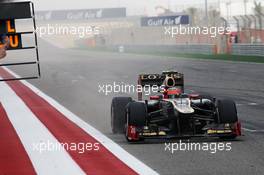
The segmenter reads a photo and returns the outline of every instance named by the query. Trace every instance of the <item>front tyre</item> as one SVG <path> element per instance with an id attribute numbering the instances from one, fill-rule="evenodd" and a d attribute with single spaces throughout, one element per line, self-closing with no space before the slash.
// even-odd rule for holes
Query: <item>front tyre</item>
<path id="1" fill-rule="evenodd" d="M 238 121 L 237 110 L 236 106 L 234 101 L 230 100 L 218 100 L 217 103 L 218 112 L 219 122 L 221 124 L 232 123 L 236 123 Z"/>
<path id="2" fill-rule="evenodd" d="M 218 119 L 220 124 L 228 124 L 226 123 L 232 124 L 236 124 L 238 121 L 237 110 L 235 102 L 231 100 L 218 100 L 217 103 L 218 115 Z M 238 136 L 235 134 L 231 134 L 233 135 L 224 136 L 220 136 L 221 139 L 234 139 Z"/>
<path id="3" fill-rule="evenodd" d="M 112 133 L 116 134 L 120 134 L 125 132 L 126 114 L 126 107 L 131 101 L 132 103 L 132 98 L 130 97 L 117 97 L 113 98 L 111 106 L 111 123 Z"/>
<path id="4" fill-rule="evenodd" d="M 145 103 L 139 102 L 132 102 L 128 104 L 127 109 L 127 116 L 126 135 L 127 141 L 132 142 L 141 141 L 143 140 L 139 138 L 137 130 L 140 129 L 144 129 L 142 128 L 146 125 L 147 111 L 147 107 Z"/>

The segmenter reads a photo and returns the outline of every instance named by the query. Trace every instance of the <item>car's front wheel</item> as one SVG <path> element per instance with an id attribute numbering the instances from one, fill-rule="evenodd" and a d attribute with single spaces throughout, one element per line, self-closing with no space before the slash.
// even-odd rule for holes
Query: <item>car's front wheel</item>
<path id="1" fill-rule="evenodd" d="M 112 132 L 115 134 L 119 133 L 123 133 L 125 132 L 126 114 L 126 107 L 131 101 L 132 103 L 132 98 L 130 97 L 116 97 L 114 98 L 113 98 L 111 106 L 111 124 Z"/>
<path id="2" fill-rule="evenodd" d="M 231 100 L 218 100 L 217 103 L 218 115 L 218 119 L 220 124 L 234 124 L 238 122 L 237 110 L 235 102 Z M 230 134 L 232 135 L 224 136 L 220 136 L 221 139 L 234 139 L 238 136 L 235 134 Z"/>
<path id="3" fill-rule="evenodd" d="M 218 115 L 219 119 L 219 123 L 223 124 L 228 123 L 234 123 L 238 121 L 237 113 L 237 109 L 234 101 L 230 100 L 219 100 L 217 101 Z"/>
<path id="4" fill-rule="evenodd" d="M 127 112 L 126 137 L 129 142 L 133 142 L 143 140 L 139 138 L 137 131 L 138 128 L 142 128 L 141 129 L 145 126 L 146 122 L 147 114 L 147 108 L 145 103 L 139 102 L 132 102 L 128 104 L 127 108 Z"/>

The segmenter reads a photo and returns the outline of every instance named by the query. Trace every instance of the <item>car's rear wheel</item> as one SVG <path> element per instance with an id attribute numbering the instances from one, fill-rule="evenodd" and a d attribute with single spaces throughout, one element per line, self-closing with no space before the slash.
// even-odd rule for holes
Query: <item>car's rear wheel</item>
<path id="1" fill-rule="evenodd" d="M 126 107 L 131 101 L 132 103 L 132 98 L 130 97 L 116 97 L 114 98 L 113 98 L 111 106 L 111 124 L 112 132 L 115 134 L 119 133 L 123 133 L 125 132 L 126 114 Z"/>
<path id="2" fill-rule="evenodd" d="M 142 139 L 138 139 L 134 140 L 134 139 L 129 137 L 128 128 L 129 127 L 131 126 L 137 128 L 142 128 L 144 127 L 146 123 L 147 113 L 147 108 L 145 103 L 139 102 L 132 102 L 128 104 L 127 109 L 127 119 L 126 137 L 129 142 L 140 141 L 138 140 L 142 141 Z"/>

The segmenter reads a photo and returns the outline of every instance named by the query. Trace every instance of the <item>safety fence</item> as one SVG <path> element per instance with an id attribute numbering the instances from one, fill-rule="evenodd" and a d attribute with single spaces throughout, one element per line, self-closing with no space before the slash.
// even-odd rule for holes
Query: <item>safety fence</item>
<path id="1" fill-rule="evenodd" d="M 151 53 L 155 54 L 158 53 L 166 55 L 181 54 L 203 54 L 210 55 L 215 54 L 215 45 L 205 44 L 190 44 L 186 45 L 115 45 L 101 46 L 97 46 L 93 48 L 90 47 L 90 49 L 103 50 L 118 52 L 133 53 Z M 84 45 L 79 45 L 79 47 L 83 46 Z"/>
<path id="2" fill-rule="evenodd" d="M 264 56 L 264 44 L 234 44 L 232 45 L 232 49 L 231 53 L 234 55 L 240 55 L 257 56 Z"/>
<path id="3" fill-rule="evenodd" d="M 188 44 L 186 45 L 136 45 L 124 46 L 124 51 L 133 52 L 151 52 L 170 53 L 177 53 L 196 54 L 214 54 L 215 50 L 215 45 L 207 44 Z"/>

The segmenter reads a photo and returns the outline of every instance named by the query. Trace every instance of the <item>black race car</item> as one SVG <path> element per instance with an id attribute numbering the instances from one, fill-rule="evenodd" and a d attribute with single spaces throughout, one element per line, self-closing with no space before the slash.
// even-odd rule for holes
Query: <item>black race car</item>
<path id="1" fill-rule="evenodd" d="M 113 98 L 111 106 L 111 124 L 113 133 L 124 133 L 129 142 L 134 142 L 143 140 L 149 138 L 174 138 L 178 137 L 182 138 L 209 136 L 227 139 L 233 139 L 241 135 L 241 125 L 238 119 L 236 105 L 234 101 L 227 99 L 217 99 L 208 95 L 204 95 L 195 93 L 184 93 L 184 75 L 177 72 L 164 72 L 161 74 L 147 74 L 139 75 L 138 83 L 143 87 L 147 85 L 151 87 L 155 85 L 160 88 L 158 95 L 151 96 L 149 100 L 142 100 L 142 93 L 138 93 L 138 101 L 133 100 L 131 97 L 117 97 Z"/>

